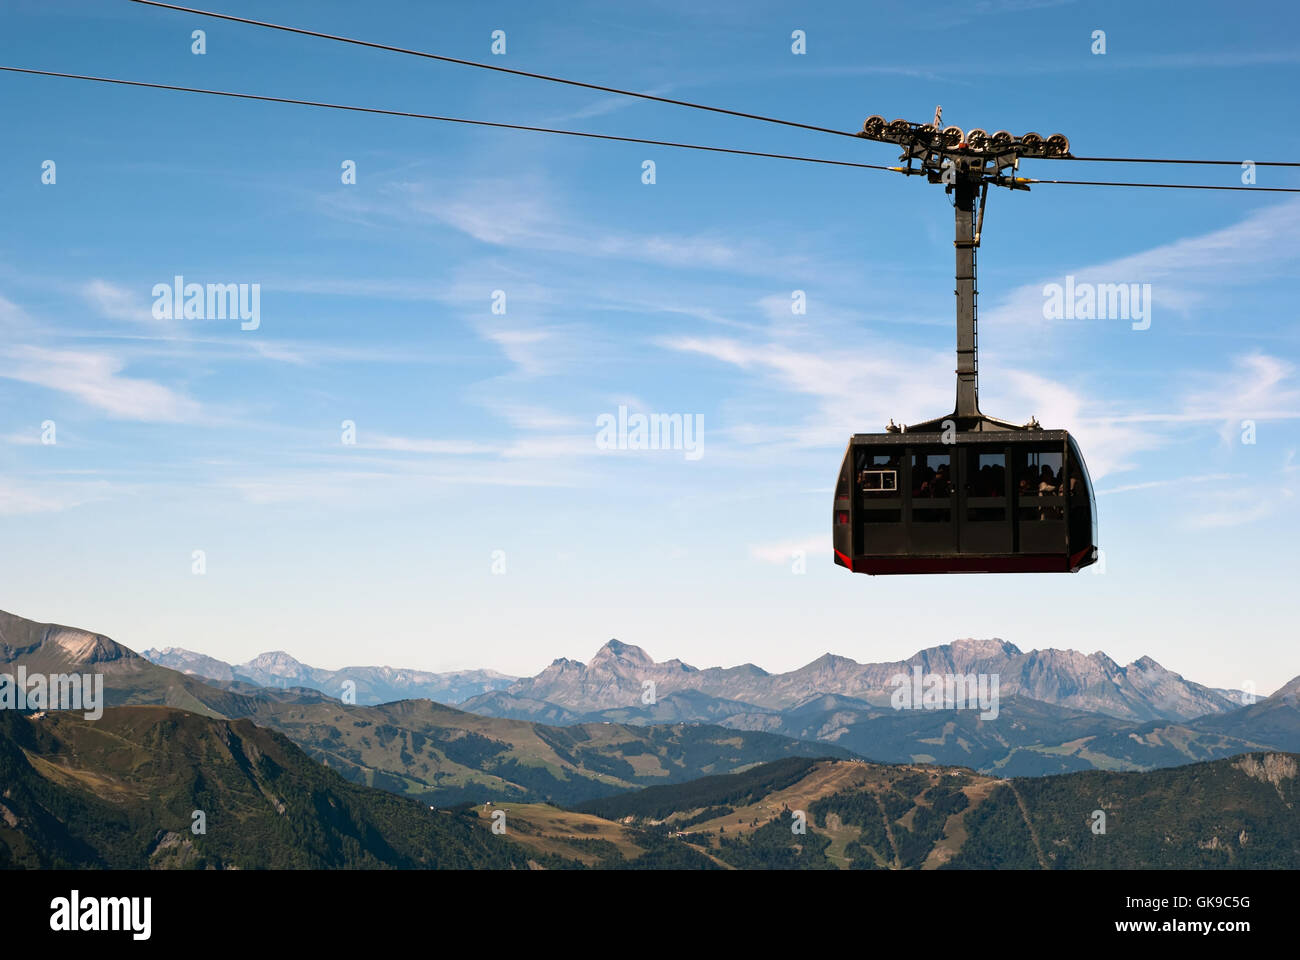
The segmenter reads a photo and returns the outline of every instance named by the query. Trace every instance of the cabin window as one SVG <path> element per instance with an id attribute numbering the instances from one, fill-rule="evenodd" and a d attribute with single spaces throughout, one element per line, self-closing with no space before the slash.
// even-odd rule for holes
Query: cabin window
<path id="1" fill-rule="evenodd" d="M 859 455 L 858 472 L 858 485 L 863 494 L 874 497 L 898 495 L 901 466 L 901 454 L 864 453 Z"/>
<path id="2" fill-rule="evenodd" d="M 951 523 L 952 465 L 951 454 L 946 452 L 918 451 L 913 454 L 911 477 L 912 501 L 912 522 L 917 523 Z"/>
<path id="3" fill-rule="evenodd" d="M 856 465 L 856 485 L 861 501 L 861 520 L 867 524 L 901 523 L 902 517 L 900 482 L 902 478 L 902 451 L 894 452 L 859 452 Z"/>
<path id="4" fill-rule="evenodd" d="M 1064 519 L 1065 474 L 1063 468 L 1063 454 L 1060 448 L 1045 447 L 1037 449 L 1032 448 L 1019 452 L 1016 479 L 1017 513 L 1020 521 L 1059 520 Z"/>
<path id="5" fill-rule="evenodd" d="M 1070 506 L 1070 550 L 1077 551 L 1089 546 L 1095 547 L 1097 539 L 1097 515 L 1092 485 L 1084 462 L 1076 444 L 1071 438 L 1069 445 L 1070 451 L 1067 487 Z"/>
<path id="6" fill-rule="evenodd" d="M 967 451 L 965 487 L 968 505 L 967 510 L 967 520 L 980 522 L 1003 521 L 1007 518 L 1005 502 L 1007 484 L 1006 453 L 1002 450 L 990 450 L 972 447 Z"/>

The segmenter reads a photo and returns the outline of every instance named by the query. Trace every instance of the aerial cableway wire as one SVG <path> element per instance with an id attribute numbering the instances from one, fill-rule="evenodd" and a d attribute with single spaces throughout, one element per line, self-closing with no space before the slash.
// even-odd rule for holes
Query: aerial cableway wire
<path id="1" fill-rule="evenodd" d="M 608 93 L 802 129 L 857 138 L 857 133 L 786 120 L 640 92 L 533 72 L 509 68 L 497 65 L 317 31 L 151 0 L 130 0 L 144 5 L 276 30 L 306 36 L 497 72 Z"/>
<path id="2" fill-rule="evenodd" d="M 1300 193 L 1300 188 L 1267 187 L 1251 186 L 1183 184 L 1094 181 L 1056 180 L 1029 178 L 1020 178 L 1022 182 L 1033 184 L 1050 184 L 1155 188 L 1242 191 L 1259 192 L 1279 192 Z"/>
<path id="3" fill-rule="evenodd" d="M 306 106 L 360 113 L 412 118 L 474 126 L 542 133 L 608 141 L 641 144 L 745 156 L 750 156 L 871 170 L 908 173 L 904 167 L 872 164 L 643 138 L 630 137 L 421 113 L 193 87 L 7 66 L 0 66 L 0 71 L 37 76 L 62 78 L 139 88 L 166 90 L 255 101 Z M 1162 188 L 1300 193 L 1300 188 L 1134 183 L 1094 181 L 1046 180 L 1030 178 L 1015 178 L 1021 183 Z"/>
<path id="4" fill-rule="evenodd" d="M 1138 163 L 1201 165 L 1218 165 L 1239 166 L 1247 162 L 1256 167 L 1300 167 L 1300 162 L 1245 161 L 1233 160 L 1172 159 L 1150 158 L 1063 156 L 1045 156 L 1038 159 L 1090 162 Z"/>
<path id="5" fill-rule="evenodd" d="M 158 0 L 129 0 L 138 4 L 337 42 L 412 56 L 603 92 L 801 129 L 859 138 L 859 133 L 798 122 L 630 90 L 517 69 L 366 40 L 179 5 Z M 1229 160 L 1213 160 L 1066 156 L 1035 158 L 1097 162 L 1221 165 L 1238 165 L 1243 161 Z M 1278 167 L 1300 167 L 1300 162 L 1253 161 L 1255 166 Z"/>
<path id="6" fill-rule="evenodd" d="M 694 144 L 498 122 L 307 100 L 121 79 L 5 66 L 0 66 L 0 71 L 50 77 L 56 77 L 141 88 L 158 89 L 275 103 L 308 106 L 363 113 L 412 118 L 468 125 L 544 133 L 601 140 L 651 145 L 748 156 L 752 156 L 883 171 L 897 171 L 897 167 Z"/>

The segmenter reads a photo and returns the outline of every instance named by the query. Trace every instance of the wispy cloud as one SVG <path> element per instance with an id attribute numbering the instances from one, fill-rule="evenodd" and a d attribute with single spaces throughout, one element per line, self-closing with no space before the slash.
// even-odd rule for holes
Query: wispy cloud
<path id="1" fill-rule="evenodd" d="M 1235 441 L 1247 421 L 1259 423 L 1300 419 L 1300 385 L 1297 381 L 1295 366 L 1288 361 L 1257 351 L 1232 358 L 1230 368 L 1224 370 L 1184 373 L 1185 377 L 1198 383 L 1197 387 L 1183 395 L 1179 408 L 1163 412 L 1145 412 L 1109 415 L 1089 418 L 1095 426 L 1119 426 L 1131 424 L 1150 424 L 1171 426 L 1217 424 L 1221 441 L 1226 445 Z"/>
<path id="2" fill-rule="evenodd" d="M 151 304 L 128 289 L 101 279 L 94 279 L 83 285 L 81 291 L 83 298 L 103 317 L 126 322 L 158 324 L 152 314 Z"/>
<path id="3" fill-rule="evenodd" d="M 1300 264 L 1300 201 L 1290 201 L 1258 210 L 1236 224 L 1109 261 L 1066 269 L 1062 274 L 1018 287 L 990 308 L 981 311 L 981 327 L 997 325 L 1041 327 L 1073 324 L 1095 326 L 1112 321 L 1085 320 L 1069 321 L 1044 319 L 1045 285 L 1064 283 L 1066 274 L 1074 277 L 1076 284 L 1150 283 L 1155 309 L 1151 324 L 1164 323 L 1171 313 L 1179 315 L 1213 300 L 1226 298 L 1233 289 L 1252 286 Z"/>
<path id="4" fill-rule="evenodd" d="M 201 412 L 200 405 L 192 399 L 154 381 L 121 375 L 125 362 L 109 354 L 87 351 L 53 349 L 28 345 L 13 347 L 0 351 L 0 377 L 36 385 L 70 395 L 114 418 L 152 422 L 181 422 L 195 420 Z"/>
<path id="5" fill-rule="evenodd" d="M 1011 400 L 1008 409 L 1032 409 L 1034 415 L 1044 426 L 1068 429 L 1077 439 L 1094 480 L 1136 467 L 1139 454 L 1158 448 L 1164 441 L 1158 434 L 1131 424 L 1116 422 L 1105 417 L 1105 410 L 1084 393 L 1035 373 L 1013 369 L 1002 369 L 999 374 L 1012 389 L 1008 396 L 1000 391 L 988 394 L 995 404 L 1005 395 Z"/>
<path id="6" fill-rule="evenodd" d="M 558 123 L 591 118 L 608 114 L 639 105 L 644 106 L 647 101 L 622 95 L 609 95 L 597 99 L 587 106 L 549 118 L 547 123 Z M 676 88 L 676 84 L 664 84 L 641 92 L 652 96 L 665 97 Z"/>
<path id="7" fill-rule="evenodd" d="M 394 436 L 379 434 L 363 434 L 356 445 L 360 449 L 409 453 L 458 456 L 465 455 L 496 454 L 499 450 L 496 446 L 476 441 L 456 440 L 442 440 Z"/>
<path id="8" fill-rule="evenodd" d="M 1260 352 L 1234 357 L 1232 369 L 1225 374 L 1214 376 L 1207 385 L 1187 396 L 1184 413 L 1194 418 L 1220 422 L 1219 437 L 1226 444 L 1233 440 L 1245 420 L 1262 421 L 1300 418 L 1300 389 L 1295 380 L 1294 364 Z"/>
<path id="9" fill-rule="evenodd" d="M 533 376 L 551 371 L 551 367 L 544 357 L 544 347 L 553 344 L 552 334 L 548 331 L 539 329 L 491 329 L 484 332 L 485 338 L 498 346 L 510 362 L 524 375 Z"/>
<path id="10" fill-rule="evenodd" d="M 411 224 L 442 224 L 484 244 L 509 249 L 632 261 L 681 268 L 726 270 L 749 275 L 769 273 L 778 268 L 791 272 L 804 264 L 798 258 L 766 249 L 750 238 L 729 237 L 715 231 L 680 233 L 619 231 L 591 223 L 577 221 L 549 198 L 557 195 L 554 187 L 535 179 L 482 179 L 465 182 L 457 193 L 449 195 L 445 186 L 419 181 L 390 182 L 378 190 L 378 199 L 330 196 L 321 206 L 326 215 L 366 216 L 375 220 Z"/>
<path id="11" fill-rule="evenodd" d="M 1226 498 L 1221 494 L 1213 497 L 1205 497 L 1191 503 L 1185 517 L 1184 525 L 1193 530 L 1223 529 L 1240 526 L 1260 521 L 1274 515 L 1283 508 L 1281 498 L 1294 499 L 1294 491 L 1289 489 L 1280 490 L 1257 487 L 1233 487 L 1230 496 Z"/>
<path id="12" fill-rule="evenodd" d="M 438 197 L 421 184 L 406 184 L 405 197 L 408 208 L 436 219 L 484 243 L 500 246 L 600 257 L 644 261 L 674 266 L 746 269 L 745 252 L 728 240 L 712 235 L 622 233 L 574 224 L 544 199 L 541 191 L 525 190 L 512 181 L 491 181 L 474 184 L 466 193 L 449 201 Z"/>
<path id="13" fill-rule="evenodd" d="M 35 326 L 32 320 L 20 306 L 6 298 L 0 295 L 0 335 L 11 340 L 15 338 L 29 336 L 34 330 Z"/>
<path id="14" fill-rule="evenodd" d="M 839 343 L 816 348 L 782 343 L 750 344 L 728 338 L 676 337 L 659 341 L 669 349 L 706 356 L 745 370 L 782 391 L 809 396 L 814 402 L 802 422 L 756 425 L 752 431 L 733 429 L 731 438 L 739 442 L 822 447 L 840 447 L 851 433 L 883 429 L 887 419 L 910 423 L 952 410 L 954 388 L 950 353 L 905 347 L 879 339 L 868 339 L 865 348 L 851 351 Z M 1070 429 L 1078 435 L 1094 478 L 1132 467 L 1134 454 L 1157 445 L 1157 437 L 1136 427 L 1086 418 L 1092 409 L 1083 394 L 1037 373 L 1003 368 L 997 389 L 987 394 L 990 410 L 1019 411 L 1011 417 L 1027 420 L 1031 413 L 1045 425 Z"/>
<path id="15" fill-rule="evenodd" d="M 1193 483 L 1207 483 L 1233 481 L 1242 479 L 1246 475 L 1240 474 L 1228 474 L 1220 473 L 1196 476 L 1189 476 L 1149 481 L 1113 487 L 1096 491 L 1097 496 L 1161 488 L 1169 486 L 1176 486 L 1181 488 Z"/>
<path id="16" fill-rule="evenodd" d="M 484 405 L 488 410 L 504 419 L 513 426 L 529 432 L 544 432 L 571 431 L 579 425 L 579 419 L 567 414 L 536 404 L 509 402 L 496 397 L 491 397 L 484 401 Z"/>
<path id="17" fill-rule="evenodd" d="M 1157 480 L 1099 491 L 1099 495 L 1174 486 L 1178 491 L 1179 526 L 1194 531 L 1223 529 L 1248 525 L 1291 512 L 1299 484 L 1294 459 L 1296 451 L 1290 450 L 1282 464 L 1274 471 L 1245 474 L 1234 473 L 1210 474 L 1167 480 Z"/>

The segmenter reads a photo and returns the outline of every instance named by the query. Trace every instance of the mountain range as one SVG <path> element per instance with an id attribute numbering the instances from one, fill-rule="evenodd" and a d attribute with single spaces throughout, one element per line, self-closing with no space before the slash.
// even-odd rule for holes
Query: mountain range
<path id="1" fill-rule="evenodd" d="M 638 647 L 611 639 L 587 663 L 559 658 L 535 677 L 520 679 L 498 691 L 485 693 L 463 703 L 464 709 L 493 713 L 513 708 L 531 712 L 539 702 L 563 709 L 573 716 L 587 716 L 609 711 L 640 711 L 650 717 L 654 710 L 641 710 L 645 682 L 653 682 L 657 700 L 678 696 L 675 704 L 711 719 L 737 711 L 736 703 L 759 713 L 782 713 L 817 696 L 836 695 L 879 706 L 888 706 L 895 676 L 920 668 L 924 674 L 998 675 L 1001 696 L 1020 696 L 1071 709 L 1133 721 L 1182 720 L 1231 710 L 1241 705 L 1239 694 L 1187 681 L 1146 656 L 1124 667 L 1100 652 L 1088 655 L 1068 650 L 1037 650 L 1026 653 L 1010 643 L 995 639 L 965 639 L 923 650 L 903 661 L 864 664 L 829 653 L 794 671 L 773 675 L 750 663 L 738 667 L 699 669 L 675 659 L 657 663 Z M 698 714 L 678 719 L 707 719 Z"/>
<path id="2" fill-rule="evenodd" d="M 977 672 L 991 664 L 1007 665 L 1012 688 L 995 719 L 960 710 L 896 710 L 881 701 L 870 679 L 891 667 L 825 657 L 792 674 L 770 676 L 756 667 L 702 672 L 676 661 L 658 665 L 637 648 L 610 643 L 588 665 L 559 660 L 539 676 L 481 696 L 518 698 L 570 713 L 561 726 L 479 714 L 419 698 L 353 706 L 305 686 L 261 686 L 242 676 L 208 680 L 153 663 L 103 635 L 0 613 L 0 673 L 101 673 L 109 706 L 97 720 L 75 711 L 0 711 L 0 866 L 157 868 L 370 867 L 555 868 L 816 868 L 1293 867 L 1300 864 L 1296 750 L 1300 739 L 1300 678 L 1257 703 L 1236 706 L 1225 693 L 1191 683 L 1147 661 L 1120 668 L 1101 655 L 1029 655 L 999 641 L 964 641 L 920 653 L 904 664 Z M 723 674 L 722 686 L 683 686 L 642 705 L 643 678 Z M 641 712 L 664 709 L 713 713 L 724 723 L 644 723 Z M 591 718 L 546 698 L 565 694 L 603 716 L 629 711 L 635 722 Z M 802 697 L 794 674 L 843 690 Z M 1089 824 L 1098 809 L 1109 819 L 1101 836 Z M 204 812 L 205 830 L 191 830 L 195 810 Z M 502 815 L 510 826 L 505 836 L 491 830 Z M 806 831 L 792 830 L 796 811 L 806 817 Z"/>
<path id="3" fill-rule="evenodd" d="M 438 809 L 351 782 L 312 760 L 286 737 L 245 720 L 230 721 L 157 706 L 111 707 L 94 722 L 71 712 L 0 713 L 0 868 L 223 869 L 523 869 L 556 868 L 653 869 L 1294 869 L 1300 866 L 1300 776 L 1296 754 L 1264 753 L 1140 774 L 1092 771 L 1055 777 L 999 779 L 956 768 L 792 757 L 729 774 L 619 794 L 568 809 L 551 804 L 493 802 Z"/>
<path id="4" fill-rule="evenodd" d="M 1295 707 L 1295 681 L 1268 699 L 1249 704 L 1242 693 L 1195 684 L 1146 656 L 1123 667 L 1101 652 L 1087 655 L 1067 650 L 1023 651 L 1006 641 L 965 639 L 920 651 L 906 660 L 868 665 L 828 654 L 795 671 L 774 675 L 752 664 L 729 668 L 698 669 L 677 659 L 657 663 L 640 648 L 611 639 L 586 663 L 561 657 L 537 675 L 467 699 L 458 708 L 480 715 L 552 726 L 704 724 L 825 744 L 880 762 L 957 764 L 1001 776 L 1035 776 L 1089 769 L 1144 770 L 1265 749 L 1300 750 L 1300 716 Z M 999 680 L 999 716 L 990 720 L 971 710 L 895 710 L 890 702 L 895 676 L 922 674 L 996 675 Z M 202 669 L 198 655 L 185 654 L 197 673 Z"/>
<path id="5" fill-rule="evenodd" d="M 355 783 L 379 787 L 435 806 L 485 798 L 573 803 L 653 783 L 682 782 L 703 775 L 723 773 L 788 756 L 854 756 L 849 750 L 760 731 L 738 731 L 704 724 L 628 725 L 599 722 L 561 727 L 472 714 L 425 699 L 401 700 L 379 705 L 350 705 L 305 687 L 261 687 L 242 680 L 207 680 L 152 663 L 109 637 L 61 625 L 35 622 L 0 611 L 0 674 L 25 666 L 29 673 L 97 672 L 104 675 L 106 704 L 167 706 L 218 719 L 247 719 L 286 735 L 311 757 Z"/>
<path id="6" fill-rule="evenodd" d="M 697 668 L 676 659 L 656 663 L 643 649 L 611 639 L 587 663 L 560 657 L 535 677 L 515 678 L 487 670 L 434 673 L 388 667 L 349 667 L 333 671 L 309 666 L 284 652 L 266 653 L 236 666 L 180 647 L 145 650 L 143 655 L 154 663 L 210 680 L 241 681 L 281 689 L 304 687 L 339 697 L 345 681 L 355 682 L 358 703 L 373 704 L 408 698 L 428 698 L 483 714 L 562 723 L 616 718 L 652 722 L 714 722 L 736 714 L 780 714 L 819 696 L 836 695 L 876 706 L 888 705 L 894 677 L 919 667 L 924 673 L 998 675 L 1001 696 L 1021 696 L 1066 708 L 1133 721 L 1178 721 L 1237 709 L 1248 698 L 1240 691 L 1211 688 L 1185 679 L 1146 656 L 1123 667 L 1101 652 L 1086 655 L 1075 651 L 1050 649 L 1025 652 L 1003 640 L 964 639 L 922 650 L 904 661 L 864 664 L 828 653 L 797 670 L 774 675 L 750 663 L 730 668 Z M 654 683 L 654 703 L 643 703 L 647 683 Z"/>
<path id="7" fill-rule="evenodd" d="M 141 654 L 149 661 L 196 677 L 227 682 L 241 681 L 271 688 L 306 688 L 341 699 L 347 683 L 352 683 L 356 704 L 377 704 L 403 699 L 421 698 L 454 704 L 478 695 L 505 688 L 518 679 L 489 670 L 471 670 L 437 673 L 383 666 L 362 666 L 331 670 L 308 666 L 282 650 L 264 653 L 244 663 L 235 665 L 176 646 L 161 649 L 147 649 Z"/>

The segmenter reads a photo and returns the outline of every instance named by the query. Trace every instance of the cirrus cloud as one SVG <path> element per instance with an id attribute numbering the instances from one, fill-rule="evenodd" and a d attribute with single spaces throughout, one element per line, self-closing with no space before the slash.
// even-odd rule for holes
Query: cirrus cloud
<path id="1" fill-rule="evenodd" d="M 70 395 L 114 418 L 150 422 L 183 422 L 195 420 L 201 411 L 198 402 L 154 381 L 121 375 L 126 362 L 109 354 L 84 350 L 65 350 L 26 345 L 0 351 L 0 377 L 43 387 Z"/>

